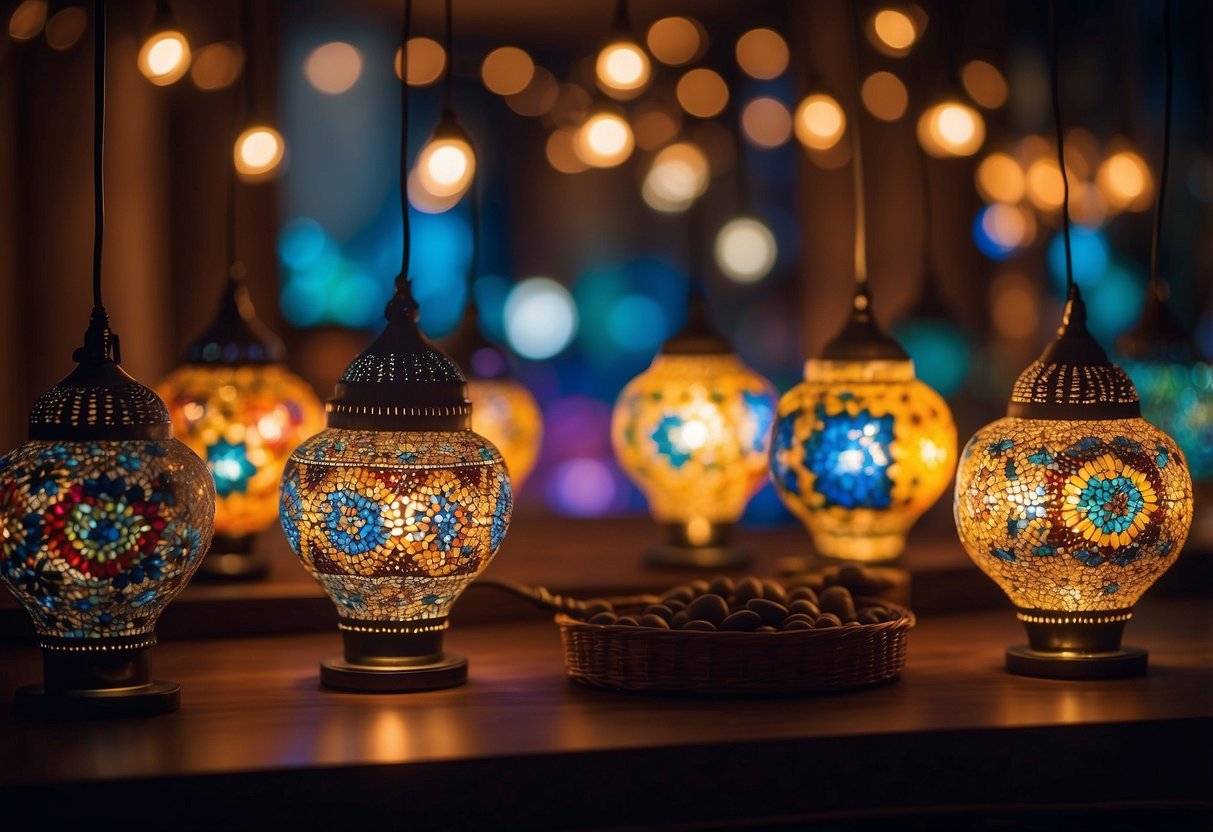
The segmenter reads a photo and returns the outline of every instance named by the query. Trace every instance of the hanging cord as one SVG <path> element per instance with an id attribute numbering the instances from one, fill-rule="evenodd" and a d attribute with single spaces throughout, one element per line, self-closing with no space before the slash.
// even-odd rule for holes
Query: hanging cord
<path id="1" fill-rule="evenodd" d="M 410 89 L 408 79 L 408 56 L 411 31 L 412 0 L 404 0 L 401 34 L 401 122 L 399 183 L 402 218 L 402 255 L 400 273 L 396 279 L 394 295 L 385 308 L 385 316 L 389 321 L 399 312 L 416 319 L 419 311 L 415 300 L 412 295 L 409 268 L 411 249 L 408 185 L 409 168 L 408 157 Z"/>
<path id="2" fill-rule="evenodd" d="M 258 110 L 255 104 L 256 100 L 256 50 L 254 46 L 254 25 L 252 5 L 252 0 L 240 0 L 240 39 L 242 43 L 243 55 L 242 84 L 244 118 L 252 118 L 257 114 Z"/>
<path id="3" fill-rule="evenodd" d="M 479 269 L 482 240 L 481 226 L 482 216 L 479 176 L 472 184 L 469 202 L 469 208 L 472 239 L 471 257 L 469 262 L 467 283 L 468 289 L 467 304 L 469 308 L 475 309 L 474 287 Z"/>
<path id="4" fill-rule="evenodd" d="M 1164 284 L 1160 277 L 1158 268 L 1166 191 L 1170 158 L 1173 85 L 1171 14 L 1171 0 L 1164 0 L 1163 21 L 1164 49 L 1164 101 L 1163 146 L 1157 198 L 1156 198 L 1150 257 L 1150 280 L 1152 294 L 1161 300 L 1165 299 L 1166 291 Z"/>
<path id="5" fill-rule="evenodd" d="M 1067 298 L 1072 298 L 1077 294 L 1073 276 L 1069 203 L 1069 184 L 1066 169 L 1064 149 L 1064 134 L 1061 114 L 1059 70 L 1059 57 L 1057 15 L 1057 0 L 1050 0 L 1050 42 L 1051 64 L 1050 69 L 1052 106 L 1055 123 L 1058 161 L 1063 184 L 1063 200 L 1062 211 L 1063 233 L 1065 255 Z"/>
<path id="6" fill-rule="evenodd" d="M 862 131 L 860 123 L 862 119 L 862 105 L 860 91 L 860 50 L 857 31 L 860 26 L 858 3 L 853 0 L 850 4 L 852 14 L 849 29 L 853 75 L 853 101 L 851 133 L 855 220 L 854 241 L 854 269 L 857 288 L 855 301 L 856 309 L 862 311 L 868 306 L 868 274 L 866 256 L 866 212 L 864 188 Z"/>
<path id="7" fill-rule="evenodd" d="M 447 70 L 444 89 L 444 115 L 449 114 L 453 117 L 454 105 L 454 61 L 453 38 L 453 0 L 445 0 L 444 6 L 445 12 L 445 46 L 447 58 Z"/>

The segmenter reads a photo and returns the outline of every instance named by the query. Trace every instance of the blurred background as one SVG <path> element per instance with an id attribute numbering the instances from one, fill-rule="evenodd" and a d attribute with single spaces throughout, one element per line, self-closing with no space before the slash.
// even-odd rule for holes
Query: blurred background
<path id="1" fill-rule="evenodd" d="M 537 467 L 518 496 L 520 512 L 591 517 L 643 512 L 645 503 L 612 457 L 609 427 L 614 398 L 685 320 L 689 274 L 705 281 L 711 318 L 745 360 L 785 392 L 843 323 L 852 289 L 853 198 L 850 130 L 861 127 L 866 181 L 868 254 L 876 314 L 916 359 L 919 376 L 949 399 L 962 439 L 1003 411 L 1013 379 L 1038 353 L 1059 322 L 1064 283 L 1059 210 L 1062 200 L 1049 99 L 1045 2 L 858 2 L 858 50 L 852 50 L 852 12 L 844 2 L 633 0 L 626 24 L 648 55 L 651 76 L 640 90 L 606 93 L 595 77 L 597 51 L 618 32 L 613 0 L 454 0 L 453 49 L 446 51 L 441 0 L 416 0 L 410 53 L 412 158 L 431 136 L 448 94 L 477 151 L 476 192 L 436 197 L 420 179 L 410 188 L 413 274 L 423 329 L 435 340 L 455 335 L 469 295 L 476 298 L 483 335 L 506 349 L 515 374 L 541 403 L 546 431 Z M 227 185 L 235 137 L 254 117 L 281 135 L 282 158 L 247 159 L 236 197 L 236 242 L 260 316 L 287 340 L 291 365 L 324 395 L 379 325 L 400 260 L 398 3 L 385 0 L 257 0 L 243 13 L 236 1 L 111 2 L 106 164 L 106 293 L 127 369 L 147 384 L 157 382 L 182 360 L 184 347 L 212 317 L 226 273 Z M 65 373 L 88 317 L 91 243 L 91 52 L 85 9 L 67 0 L 6 3 L 0 60 L 0 383 L 9 399 L 0 412 L 0 445 L 18 445 L 32 401 Z M 1109 347 L 1139 319 L 1146 289 L 1151 223 L 1162 142 L 1162 5 L 1144 0 L 1061 3 L 1063 98 L 1072 198 L 1075 276 L 1088 298 L 1094 333 Z M 1206 357 L 1213 351 L 1213 107 L 1213 4 L 1176 0 L 1174 142 L 1160 268 L 1171 285 L 1173 309 Z M 753 526 L 791 522 L 769 486 L 752 501 L 745 521 Z M 191 49 L 186 65 L 170 46 L 147 52 L 167 13 Z M 951 525 L 947 498 L 922 525 L 941 530 Z M 586 124 L 605 115 L 614 120 L 594 137 Z"/>

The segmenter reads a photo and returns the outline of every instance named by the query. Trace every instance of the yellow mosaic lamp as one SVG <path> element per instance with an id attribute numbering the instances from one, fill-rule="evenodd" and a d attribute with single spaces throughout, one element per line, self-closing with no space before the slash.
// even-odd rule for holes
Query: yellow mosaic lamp
<path id="1" fill-rule="evenodd" d="M 1066 678 L 1104 678 L 1144 673 L 1147 659 L 1145 650 L 1121 647 L 1122 632 L 1139 597 L 1173 563 L 1183 546 L 1192 518 L 1192 484 L 1182 453 L 1171 438 L 1141 417 L 1137 391 L 1127 375 L 1109 360 L 1085 327 L 1085 307 L 1075 286 L 1058 337 L 1016 381 L 1006 416 L 978 431 L 965 447 L 957 477 L 954 509 L 959 536 L 972 560 L 1005 591 L 1027 629 L 1029 645 L 1007 649 L 1007 669 L 1020 674 Z"/>
<path id="2" fill-rule="evenodd" d="M 387 329 L 348 366 L 328 407 L 327 428 L 298 447 L 291 455 L 282 480 L 280 510 L 282 527 L 305 568 L 324 588 L 337 608 L 345 656 L 321 663 L 322 685 L 356 691 L 413 691 L 454 686 L 467 681 L 467 659 L 442 651 L 449 610 L 464 589 L 486 568 L 503 541 L 512 511 L 512 492 L 504 461 L 492 443 L 471 430 L 465 377 L 455 363 L 426 340 L 416 324 L 417 310 L 406 279 L 397 279 L 397 294 L 387 306 Z"/>
<path id="3" fill-rule="evenodd" d="M 282 343 L 256 318 L 242 275 L 242 268 L 237 264 L 228 280 L 215 319 L 187 349 L 186 361 L 156 388 L 167 405 L 177 436 L 206 462 L 214 479 L 217 493 L 214 540 L 211 552 L 201 566 L 198 574 L 216 578 L 250 578 L 264 575 L 268 567 L 253 545 L 255 536 L 273 524 L 278 514 L 278 487 L 290 450 L 323 427 L 323 407 L 310 386 L 284 366 Z"/>
<path id="4" fill-rule="evenodd" d="M 701 298 L 694 295 L 686 329 L 665 343 L 650 367 L 627 384 L 615 404 L 612 421 L 612 441 L 617 460 L 648 499 L 652 516 L 665 528 L 666 544 L 649 549 L 648 559 L 653 564 L 721 568 L 740 566 L 748 561 L 748 554 L 731 544 L 732 531 L 750 499 L 765 482 L 767 446 L 774 413 L 775 391 L 768 381 L 743 363 L 724 340 L 711 331 Z"/>
<path id="5" fill-rule="evenodd" d="M 913 524 L 945 491 L 954 470 L 957 437 L 950 409 L 940 395 L 915 377 L 914 364 L 899 345 L 880 330 L 869 313 L 870 301 L 865 281 L 856 292 L 851 317 L 840 335 L 825 348 L 821 357 L 806 362 L 804 381 L 785 394 L 780 402 L 770 456 L 770 472 L 779 496 L 806 526 L 819 553 L 835 559 L 871 562 L 895 559 L 904 549 L 906 536 Z"/>
<path id="6" fill-rule="evenodd" d="M 515 492 L 519 491 L 536 464 L 541 448 L 543 433 L 542 411 L 531 392 L 510 374 L 506 356 L 482 335 L 478 324 L 479 310 L 473 298 L 469 297 L 460 331 L 451 346 L 451 353 L 460 367 L 465 368 L 468 378 L 468 397 L 472 406 L 471 429 L 491 442 L 502 454 L 509 472 L 511 485 Z"/>

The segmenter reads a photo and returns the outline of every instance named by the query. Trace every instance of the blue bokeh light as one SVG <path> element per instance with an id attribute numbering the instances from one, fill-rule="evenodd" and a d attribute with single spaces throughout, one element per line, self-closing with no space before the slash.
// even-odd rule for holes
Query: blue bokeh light
<path id="1" fill-rule="evenodd" d="M 1074 226 L 1071 230 L 1071 250 L 1074 281 L 1084 290 L 1097 284 L 1107 271 L 1110 258 L 1110 249 L 1106 235 L 1100 230 Z M 1047 245 L 1046 258 L 1049 271 L 1054 287 L 1063 296 L 1066 280 L 1064 234 L 1056 233 Z"/>

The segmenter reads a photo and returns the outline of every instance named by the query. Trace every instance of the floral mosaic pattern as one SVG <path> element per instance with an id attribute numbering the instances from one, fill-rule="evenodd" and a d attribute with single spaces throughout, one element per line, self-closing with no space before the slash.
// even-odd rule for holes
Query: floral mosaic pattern
<path id="1" fill-rule="evenodd" d="M 613 412 L 612 439 L 617 459 L 647 497 L 654 517 L 662 522 L 684 522 L 700 518 L 712 522 L 735 522 L 766 478 L 766 451 L 774 415 L 775 392 L 768 382 L 732 355 L 714 356 L 658 355 L 650 368 L 631 381 L 622 392 Z"/>
<path id="2" fill-rule="evenodd" d="M 905 535 L 922 513 L 940 498 L 950 480 L 955 459 L 956 433 L 948 406 L 938 394 L 914 377 L 912 363 L 904 361 L 858 363 L 810 361 L 804 381 L 781 399 L 770 455 L 770 474 L 783 501 L 806 525 L 818 549 L 829 556 L 855 560 L 877 560 L 895 557 L 903 550 Z"/>
<path id="3" fill-rule="evenodd" d="M 472 432 L 429 432 L 395 433 L 327 429 L 295 449 L 282 481 L 280 516 L 285 534 L 306 568 L 326 588 L 343 616 L 373 620 L 410 620 L 442 616 L 467 584 L 485 568 L 505 538 L 514 500 L 502 457 L 491 443 Z"/>
<path id="4" fill-rule="evenodd" d="M 956 484 L 955 514 L 960 537 L 972 559 L 1022 608 L 1062 611 L 1127 609 L 1168 568 L 1183 546 L 1191 521 L 1191 482 L 1181 453 L 1169 437 L 1142 419 L 1075 422 L 1018 419 L 1007 417 L 980 430 L 965 448 Z"/>
<path id="5" fill-rule="evenodd" d="M 168 406 L 176 436 L 206 461 L 215 481 L 217 497 L 215 532 L 233 537 L 255 534 L 272 525 L 278 511 L 278 485 L 291 450 L 323 427 L 323 408 L 314 392 L 304 381 L 280 365 L 186 365 L 173 372 L 156 390 Z"/>
<path id="6" fill-rule="evenodd" d="M 468 383 L 468 396 L 472 406 L 471 430 L 487 439 L 498 448 L 506 463 L 513 488 L 521 489 L 537 460 L 541 446 L 543 427 L 541 410 L 531 393 L 520 383 L 509 380 L 492 380 L 470 379 Z"/>
<path id="7" fill-rule="evenodd" d="M 150 634 L 162 609 L 188 581 L 210 544 L 215 490 L 203 462 L 180 442 L 171 441 L 88 442 L 30 441 L 0 461 L 0 577 L 31 615 L 38 633 L 57 637 L 94 638 Z"/>

